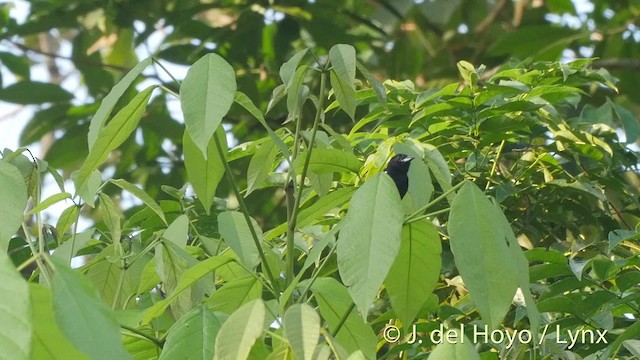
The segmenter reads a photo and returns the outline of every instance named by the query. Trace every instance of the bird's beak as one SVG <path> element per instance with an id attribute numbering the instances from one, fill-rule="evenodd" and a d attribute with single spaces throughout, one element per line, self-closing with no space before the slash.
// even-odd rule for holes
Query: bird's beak
<path id="1" fill-rule="evenodd" d="M 413 161 L 411 160 L 415 159 L 415 158 L 411 156 L 407 156 L 400 161 L 404 163 L 408 162 Z"/>

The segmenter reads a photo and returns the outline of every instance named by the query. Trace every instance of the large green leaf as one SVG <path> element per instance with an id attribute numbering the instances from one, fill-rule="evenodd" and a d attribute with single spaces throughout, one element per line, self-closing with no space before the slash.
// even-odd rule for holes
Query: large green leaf
<path id="1" fill-rule="evenodd" d="M 288 115 L 287 120 L 293 120 L 299 117 L 307 95 L 308 89 L 303 85 L 306 73 L 309 68 L 307 65 L 303 65 L 297 68 L 287 88 L 287 107 Z"/>
<path id="2" fill-rule="evenodd" d="M 174 244 L 181 249 L 185 248 L 187 244 L 189 227 L 189 220 L 188 216 L 183 214 L 176 218 L 168 227 L 164 232 L 162 236 L 166 239 L 170 241 Z"/>
<path id="3" fill-rule="evenodd" d="M 329 52 L 329 57 L 333 69 L 337 75 L 351 83 L 355 80 L 356 68 L 356 51 L 353 46 L 345 44 L 337 44 L 332 47 Z"/>
<path id="4" fill-rule="evenodd" d="M 346 319 L 335 336 L 338 343 L 350 353 L 360 350 L 363 352 L 367 359 L 375 359 L 377 339 L 375 334 L 370 326 L 366 324 L 354 309 L 351 309 L 352 301 L 346 288 L 333 278 L 327 277 L 321 277 L 314 282 L 311 288 L 318 302 L 320 313 L 329 326 L 329 330 L 333 333 L 342 320 L 346 315 Z M 349 314 L 346 313 L 350 310 Z"/>
<path id="5" fill-rule="evenodd" d="M 304 57 L 309 51 L 309 49 L 303 49 L 294 55 L 287 61 L 282 65 L 279 71 L 279 74 L 282 80 L 284 85 L 288 88 L 293 78 L 293 76 L 300 63 Z"/>
<path id="6" fill-rule="evenodd" d="M 3 295 L 0 299 L 0 348 L 2 351 L 0 358 L 10 360 L 16 359 L 20 360 L 29 358 L 32 342 L 32 330 L 33 326 L 32 311 L 32 306 L 29 296 L 29 288 L 27 283 L 18 272 L 8 255 L 2 250 L 0 253 L 0 291 Z"/>
<path id="7" fill-rule="evenodd" d="M 609 100 L 608 101 L 612 106 L 614 113 L 618 119 L 624 130 L 627 144 L 635 143 L 638 138 L 640 134 L 640 126 L 637 119 L 631 111 L 620 105 L 614 103 Z"/>
<path id="8" fill-rule="evenodd" d="M 29 291 L 33 312 L 33 339 L 31 349 L 31 355 L 30 359 L 35 360 L 41 359 L 60 360 L 76 359 L 81 360 L 89 360 L 89 357 L 75 348 L 63 334 L 57 324 L 54 316 L 52 294 L 50 289 L 41 285 L 33 283 L 29 285 Z"/>
<path id="9" fill-rule="evenodd" d="M 101 164 L 106 160 L 110 152 L 118 147 L 133 133 L 146 109 L 147 104 L 156 86 L 150 86 L 135 96 L 126 106 L 121 109 L 105 127 L 99 130 L 95 143 L 90 149 L 86 159 L 74 179 L 77 194 L 81 189 L 86 187 L 92 172 Z"/>
<path id="10" fill-rule="evenodd" d="M 100 106 L 91 119 L 88 136 L 89 149 L 91 149 L 98 137 L 98 134 L 103 125 L 120 98 L 133 82 L 142 72 L 145 68 L 151 64 L 152 60 L 150 57 L 140 62 L 123 77 L 111 90 L 104 98 L 101 103 Z"/>
<path id="11" fill-rule="evenodd" d="M 381 286 L 395 259 L 400 247 L 400 239 L 404 213 L 400 197 L 392 179 L 383 172 L 375 175 L 362 185 L 353 196 L 339 236 L 337 251 L 338 265 L 339 271 L 344 284 L 349 287 L 349 293 L 365 319 Z"/>
<path id="12" fill-rule="evenodd" d="M 212 360 L 215 349 L 215 339 L 226 317 L 216 314 L 204 306 L 198 306 L 184 316 L 172 326 L 168 333 L 167 338 L 162 350 L 159 360 L 183 359 L 198 360 Z"/>
<path id="13" fill-rule="evenodd" d="M 252 268 L 257 265 L 259 255 L 249 227 L 242 213 L 234 211 L 226 211 L 218 214 L 218 219 L 219 231 L 222 237 L 229 246 L 239 258 L 242 263 L 248 268 Z M 255 220 L 251 219 L 254 229 L 258 236 L 258 239 L 262 239 L 262 232 L 258 224 Z"/>
<path id="14" fill-rule="evenodd" d="M 356 97 L 356 93 L 352 83 L 350 83 L 346 80 L 338 75 L 334 70 L 330 70 L 330 82 L 335 95 L 337 100 L 340 105 L 341 109 L 345 111 L 349 117 L 353 120 L 355 120 L 355 113 L 357 104 Z"/>
<path id="15" fill-rule="evenodd" d="M 50 83 L 30 81 L 21 81 L 6 87 L 0 90 L 0 100 L 13 103 L 22 104 L 38 104 L 52 102 L 65 102 L 72 99 L 73 95 L 58 85 Z"/>
<path id="16" fill-rule="evenodd" d="M 343 110 L 354 120 L 356 105 L 357 105 L 355 88 L 353 84 L 355 79 L 356 65 L 356 54 L 355 49 L 352 45 L 339 44 L 332 47 L 329 52 L 329 56 L 332 67 L 330 74 L 330 81 L 337 100 Z"/>
<path id="17" fill-rule="evenodd" d="M 330 148 L 314 148 L 311 153 L 308 170 L 317 174 L 321 174 L 335 172 L 358 172 L 362 164 L 358 158 L 351 153 L 336 149 Z M 306 156 L 306 153 L 302 153 L 294 162 L 294 167 L 301 173 Z"/>
<path id="18" fill-rule="evenodd" d="M 496 329 L 508 311 L 518 285 L 518 274 L 514 271 L 516 265 L 510 245 L 507 241 L 507 235 L 494 206 L 474 183 L 467 182 L 461 188 L 456 195 L 451 206 L 448 227 L 451 246 L 456 265 L 469 292 L 483 319 L 492 329 Z"/>
<path id="19" fill-rule="evenodd" d="M 225 115 L 229 110 L 233 102 L 237 86 L 236 84 L 235 71 L 223 58 L 213 52 L 204 56 L 191 66 L 180 88 L 181 104 L 187 131 L 194 143 L 206 159 L 208 158 L 207 147 Z"/>
<path id="20" fill-rule="evenodd" d="M 247 191 L 245 196 L 248 196 L 252 192 L 259 187 L 259 186 L 268 176 L 273 166 L 278 152 L 278 147 L 269 139 L 263 143 L 251 159 L 247 172 Z"/>
<path id="21" fill-rule="evenodd" d="M 244 304 L 261 297 L 262 293 L 262 283 L 252 274 L 234 279 L 227 282 L 213 293 L 207 300 L 207 306 L 215 311 L 221 311 L 228 314 L 232 313 Z"/>
<path id="22" fill-rule="evenodd" d="M 0 199 L 3 199 L 3 206 L 0 207 L 0 252 L 6 252 L 10 239 L 21 224 L 23 219 L 23 214 L 27 204 L 28 197 L 26 185 L 20 172 L 17 167 L 3 160 L 0 160 L 0 177 L 3 179 L 0 182 Z"/>
<path id="23" fill-rule="evenodd" d="M 52 256 L 51 260 L 55 265 L 55 273 L 53 279 L 53 301 L 56 320 L 60 328 L 73 345 L 93 359 L 131 359 L 130 355 L 125 351 L 121 340 L 119 327 L 108 308 L 98 298 L 86 277 L 70 268 L 64 261 Z"/>
<path id="24" fill-rule="evenodd" d="M 185 166 L 187 173 L 188 180 L 192 185 L 207 214 L 209 213 L 215 197 L 215 192 L 220 181 L 224 175 L 224 160 L 225 153 L 221 156 L 218 152 L 214 137 L 211 138 L 207 147 L 207 154 L 206 158 L 191 138 L 186 130 L 183 135 L 183 147 Z M 227 150 L 226 136 L 223 128 L 221 128 L 215 133 L 223 150 Z"/>
<path id="25" fill-rule="evenodd" d="M 534 341 L 537 340 L 541 317 L 532 294 L 530 284 L 529 263 L 514 234 L 506 217 L 498 205 L 494 204 L 496 217 L 502 225 L 502 229 L 506 236 L 513 261 L 514 266 L 513 270 L 517 273 L 518 285 L 523 295 L 525 302 L 531 330 L 533 335 Z"/>
<path id="26" fill-rule="evenodd" d="M 285 330 L 285 334 L 295 355 L 295 359 L 306 360 L 311 360 L 312 358 L 320 336 L 320 319 L 316 311 L 310 306 L 306 304 L 297 304 L 290 307 L 286 312 L 283 318 L 283 323 Z"/>
<path id="27" fill-rule="evenodd" d="M 402 241 L 399 252 L 388 274 L 385 284 L 393 308 L 395 313 L 402 323 L 407 325 L 411 324 L 422 307 L 434 289 L 440 274 L 440 270 L 442 262 L 441 255 L 442 250 L 439 235 L 436 228 L 429 220 L 425 219 L 405 225 L 402 230 Z"/>
<path id="28" fill-rule="evenodd" d="M 247 359 L 253 345 L 257 339 L 261 336 L 265 320 L 265 305 L 260 298 L 244 305 L 236 311 L 225 321 L 217 335 L 215 345 L 215 355 L 217 360 L 242 360 Z"/>
<path id="29" fill-rule="evenodd" d="M 190 266 L 195 260 L 178 245 L 168 240 L 166 240 L 156 245 L 155 250 L 156 270 L 162 282 L 162 287 L 164 292 L 172 295 L 165 300 L 171 299 L 176 301 L 169 301 L 168 303 L 174 316 L 178 318 L 184 315 L 192 308 L 195 303 L 200 301 L 200 299 L 195 299 L 192 295 L 197 293 L 197 283 L 186 292 L 178 291 L 178 286 L 179 280 Z"/>
<path id="30" fill-rule="evenodd" d="M 103 219 L 104 223 L 108 229 L 111 241 L 119 249 L 118 253 L 121 253 L 122 223 L 119 210 L 116 206 L 112 199 L 107 195 L 103 193 L 98 194 L 100 202 L 101 212 Z"/>

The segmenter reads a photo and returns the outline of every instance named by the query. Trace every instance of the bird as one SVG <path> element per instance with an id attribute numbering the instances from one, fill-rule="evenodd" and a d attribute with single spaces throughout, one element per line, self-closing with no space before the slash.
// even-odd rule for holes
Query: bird
<path id="1" fill-rule="evenodd" d="M 408 189 L 408 182 L 409 184 L 408 173 L 410 162 L 415 158 L 405 154 L 396 154 L 389 162 L 385 170 L 386 173 L 391 177 L 395 184 L 399 192 L 401 198 L 403 198 L 406 193 Z"/>

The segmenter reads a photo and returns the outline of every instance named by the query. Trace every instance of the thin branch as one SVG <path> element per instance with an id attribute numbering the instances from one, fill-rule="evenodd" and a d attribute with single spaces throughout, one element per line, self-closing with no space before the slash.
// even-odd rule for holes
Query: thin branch
<path id="1" fill-rule="evenodd" d="M 495 7 L 491 13 L 481 22 L 476 26 L 474 30 L 476 34 L 485 32 L 495 21 L 498 16 L 504 9 L 508 3 L 508 0 L 501 0 Z"/>
<path id="2" fill-rule="evenodd" d="M 640 71 L 640 59 L 624 58 L 609 58 L 597 60 L 593 62 L 593 68 L 605 68 L 608 70 L 615 70 L 636 71 Z"/>
<path id="3" fill-rule="evenodd" d="M 256 232 L 250 217 L 248 209 L 234 179 L 231 169 L 228 163 L 223 157 L 224 151 L 216 133 L 213 136 L 216 147 L 219 154 L 222 159 L 222 162 L 225 168 L 225 174 L 230 185 L 239 204 L 241 212 L 244 216 L 246 222 L 259 255 L 261 262 L 263 268 L 276 293 L 279 293 L 279 285 L 276 280 L 265 257 L 264 251 L 261 245 L 261 242 Z"/>

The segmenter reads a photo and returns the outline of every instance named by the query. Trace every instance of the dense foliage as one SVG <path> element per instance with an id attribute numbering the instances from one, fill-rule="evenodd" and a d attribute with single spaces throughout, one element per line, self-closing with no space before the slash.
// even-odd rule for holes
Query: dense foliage
<path id="1" fill-rule="evenodd" d="M 561 26 L 577 11 L 569 1 L 528 2 L 487 1 L 485 6 L 466 6 L 466 1 L 384 2 L 317 2 L 265 4 L 256 2 L 124 1 L 102 5 L 89 1 L 33 2 L 26 23 L 3 16 L 3 42 L 21 51 L 49 56 L 50 82 L 35 81 L 26 58 L 0 51 L 0 61 L 19 81 L 0 90 L 0 100 L 38 107 L 20 138 L 25 146 L 43 138 L 51 141 L 42 160 L 25 148 L 2 149 L 0 194 L 5 203 L 0 214 L 0 281 L 5 296 L 0 301 L 0 347 L 9 359 L 180 359 L 343 359 L 404 358 L 411 359 L 632 358 L 640 356 L 640 263 L 637 153 L 630 149 L 640 134 L 635 112 L 634 74 L 637 29 L 627 24 L 639 13 L 633 3 L 594 1 L 594 13 L 579 26 Z M 412 155 L 408 193 L 402 200 L 383 168 L 395 153 Z M 64 88 L 57 63 L 67 58 L 77 67 L 89 98 L 81 104 Z M 168 35 L 140 62 L 133 47 L 151 42 L 160 18 Z M 168 62 L 190 66 L 185 77 L 172 73 Z M 72 56 L 56 54 L 55 46 L 71 41 Z M 43 197 L 43 181 L 55 182 L 56 194 Z M 45 214 L 53 205 L 67 208 L 51 220 Z M 586 52 L 605 57 L 600 59 L 568 59 Z M 542 13 L 565 13 L 555 23 Z M 95 51 L 104 40 L 108 44 L 103 52 Z"/>
<path id="2" fill-rule="evenodd" d="M 28 287 L 5 260 L 6 278 L 24 285 L 10 288 L 15 308 L 31 295 L 34 307 L 53 295 L 54 324 L 50 304 L 46 319 L 28 320 L 29 306 L 21 319 L 26 331 L 11 343 L 26 356 L 32 351 L 52 351 L 46 337 L 30 337 L 29 327 L 61 327 L 55 332 L 75 345 L 58 351 L 81 351 L 93 358 L 118 353 L 143 358 L 203 354 L 203 358 L 240 356 L 309 358 L 315 353 L 345 357 L 357 350 L 366 358 L 399 354 L 414 358 L 432 350 L 434 340 L 384 345 L 376 337 L 391 330 L 430 333 L 442 326 L 470 325 L 465 335 L 481 344 L 479 351 L 505 355 L 530 352 L 549 355 L 565 352 L 611 356 L 638 333 L 637 251 L 629 225 L 638 210 L 624 176 L 633 172 L 637 159 L 619 140 L 614 128 L 623 127 L 630 142 L 639 135 L 637 121 L 622 107 L 608 101 L 597 109 L 580 102 L 585 90 L 616 90 L 607 72 L 589 70 L 589 62 L 509 64 L 481 82 L 482 73 L 467 61 L 458 64 L 464 82 L 418 93 L 410 81 L 380 83 L 361 65 L 360 71 L 373 87 L 354 87 L 357 63 L 353 47 L 337 44 L 325 58 L 310 57 L 305 49 L 281 67 L 282 86 L 275 89 L 271 107 L 285 106 L 296 131 L 272 130 L 248 97 L 236 91 L 234 71 L 221 57 L 210 53 L 194 64 L 182 83 L 179 96 L 185 116 L 183 147 L 186 172 L 197 198 L 187 196 L 184 188 L 163 187 L 173 199 L 160 202 L 124 179 L 103 180 L 98 168 L 135 130 L 157 85 L 139 92 L 107 122 L 110 113 L 129 84 L 152 61 L 143 61 L 106 96 L 89 127 L 89 152 L 80 169 L 72 174 L 77 195 L 64 191 L 47 199 L 39 198 L 40 172 L 58 173 L 46 163 L 6 149 L 3 163 L 3 190 L 11 205 L 4 229 L 17 229 L 28 194 L 36 201 L 30 215 L 64 199 L 76 199 L 53 228 L 36 219 L 35 242 L 26 238 L 32 232 L 24 222 L 22 235 L 12 240 L 12 258 L 20 270 L 37 261 L 38 269 L 30 276 L 41 281 Z M 269 134 L 245 146 L 228 151 L 221 121 L 233 103 L 251 113 Z M 259 225 L 245 204 L 255 190 L 285 199 L 287 221 L 273 228 Z M 408 197 L 402 202 L 393 182 L 381 170 L 393 151 L 416 157 L 410 168 Z M 339 109 L 355 120 L 358 109 L 367 110 L 346 134 L 335 131 L 323 119 Z M 111 184 L 126 190 L 144 203 L 123 213 L 106 191 Z M 97 228 L 76 234 L 79 208 L 93 208 L 97 199 L 101 221 Z M 477 328 L 525 335 L 518 343 L 477 339 Z M 228 163 L 250 156 L 245 188 L 241 188 Z M 66 268 L 76 254 L 93 255 L 81 269 L 87 278 Z M 235 196 L 216 199 L 217 185 L 224 175 Z M 308 104 L 315 109 L 314 122 L 307 131 L 301 110 Z M 603 335 L 584 339 L 565 350 L 561 345 L 583 333 Z M 477 355 L 473 346 L 448 348 L 446 341 L 437 352 L 464 351 Z M 312 95 L 304 83 L 320 76 L 320 93 Z M 125 347 L 121 346 L 113 310 L 125 332 Z M 98 346 L 86 338 L 105 333 L 111 335 Z M 329 84 L 335 101 L 324 106 Z M 518 287 L 521 301 L 513 300 Z"/>

